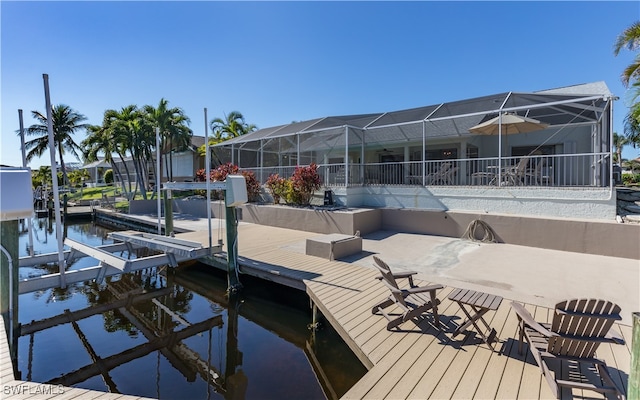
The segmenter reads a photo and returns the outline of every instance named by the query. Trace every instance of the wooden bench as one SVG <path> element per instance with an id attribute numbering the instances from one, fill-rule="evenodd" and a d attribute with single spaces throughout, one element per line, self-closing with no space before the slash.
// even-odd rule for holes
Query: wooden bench
<path id="1" fill-rule="evenodd" d="M 362 250 L 362 238 L 358 236 L 341 234 L 327 234 L 306 239 L 306 255 L 310 255 L 325 258 L 331 260 L 342 258 L 350 255 L 360 253 Z"/>

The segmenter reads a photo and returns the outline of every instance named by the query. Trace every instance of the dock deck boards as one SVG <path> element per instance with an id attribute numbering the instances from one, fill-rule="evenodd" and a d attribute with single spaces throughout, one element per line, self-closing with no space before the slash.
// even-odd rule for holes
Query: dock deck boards
<path id="1" fill-rule="evenodd" d="M 316 306 L 356 355 L 369 370 L 342 398 L 347 399 L 438 399 L 442 398 L 465 399 L 547 399 L 553 396 L 526 346 L 522 355 L 518 354 L 517 319 L 510 306 L 511 301 L 507 296 L 495 312 L 489 312 L 485 317 L 497 334 L 498 340 L 495 353 L 472 332 L 452 338 L 451 333 L 465 317 L 459 306 L 447 297 L 455 288 L 448 286 L 438 292 L 441 331 L 435 328 L 431 316 L 427 314 L 421 321 L 408 321 L 392 332 L 386 329 L 386 319 L 381 315 L 373 315 L 370 307 L 390 293 L 376 277 L 377 273 L 374 269 L 343 261 L 332 261 L 322 258 L 305 255 L 299 243 L 318 234 L 250 224 L 239 226 L 240 236 L 239 251 L 241 272 L 305 290 Z M 597 354 L 607 362 L 613 379 L 626 390 L 630 368 L 631 326 L 614 324 L 626 342 L 625 346 L 602 345 Z M 11 395 L 3 398 L 110 399 L 133 399 L 138 397 L 89 391 L 83 389 L 65 388 L 64 394 L 44 396 L 25 393 Z M 22 385 L 42 390 L 42 384 L 15 380 L 6 349 L 6 335 L 0 335 L 0 382 L 4 387 Z M 549 322 L 552 310 L 535 304 L 524 304 L 537 320 Z M 208 243 L 208 235 L 203 230 L 178 234 L 180 238 Z M 573 389 L 573 393 L 565 391 L 562 398 L 582 397 L 597 398 L 595 392 L 583 392 Z M 415 280 L 419 284 L 440 283 Z M 388 312 L 399 312 L 389 307 Z"/>
<path id="2" fill-rule="evenodd" d="M 406 399 L 449 398 L 545 399 L 554 398 L 525 344 L 522 356 L 518 353 L 517 318 L 510 306 L 511 300 L 506 297 L 496 312 L 489 312 L 485 317 L 498 334 L 495 353 L 471 330 L 452 339 L 451 332 L 466 318 L 458 305 L 447 298 L 454 288 L 446 287 L 437 293 L 441 303 L 439 307 L 442 330 L 436 330 L 429 315 L 419 322 L 410 321 L 401 325 L 397 331 L 387 331 L 385 317 L 372 314 L 371 306 L 390 293 L 375 277 L 377 273 L 373 269 L 346 262 L 328 260 L 303 254 L 291 244 L 316 234 L 252 225 L 241 231 L 240 253 L 241 272 L 251 274 L 260 272 L 273 276 L 274 281 L 283 276 L 303 280 L 307 293 L 328 321 L 370 371 L 344 395 L 344 399 Z M 626 346 L 602 345 L 597 355 L 605 360 L 615 380 L 626 389 L 630 365 L 631 327 L 617 323 L 616 327 L 627 342 Z M 548 322 L 551 317 L 551 309 L 533 304 L 524 304 L 537 320 Z M 596 392 L 584 392 L 585 396 L 598 398 Z M 573 397 L 583 396 L 583 392 L 573 389 Z M 564 392 L 562 398 L 572 398 L 571 392 Z M 185 234 L 192 240 L 199 232 Z M 418 282 L 422 285 L 439 282 Z"/>

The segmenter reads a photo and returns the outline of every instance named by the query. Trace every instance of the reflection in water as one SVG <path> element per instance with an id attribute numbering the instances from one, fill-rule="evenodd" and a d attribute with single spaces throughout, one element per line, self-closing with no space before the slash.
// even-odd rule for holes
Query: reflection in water
<path id="1" fill-rule="evenodd" d="M 244 278 L 245 291 L 233 296 L 226 295 L 226 278 L 206 266 L 197 263 L 176 272 L 149 270 L 108 278 L 101 285 L 95 282 L 21 295 L 19 353 L 18 368 L 24 378 L 40 382 L 157 398 L 265 399 L 338 397 L 345 393 L 366 371 L 333 330 L 327 328 L 313 335 L 305 327 L 311 321 L 307 298 L 303 293 Z"/>

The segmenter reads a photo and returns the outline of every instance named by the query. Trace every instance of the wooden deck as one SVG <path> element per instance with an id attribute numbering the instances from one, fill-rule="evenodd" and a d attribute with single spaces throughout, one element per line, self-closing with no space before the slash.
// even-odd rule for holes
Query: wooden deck
<path id="1" fill-rule="evenodd" d="M 356 355 L 370 371 L 344 395 L 343 399 L 439 399 L 443 398 L 476 399 L 543 399 L 554 398 L 526 346 L 522 356 L 517 353 L 517 319 L 510 306 L 511 300 L 506 297 L 496 312 L 490 312 L 484 317 L 496 331 L 499 339 L 495 353 L 472 332 L 452 339 L 451 334 L 465 317 L 457 304 L 448 299 L 454 287 L 446 287 L 438 292 L 441 329 L 435 328 L 429 315 L 419 321 L 410 321 L 400 325 L 399 330 L 387 331 L 385 317 L 371 314 L 371 306 L 388 295 L 388 291 L 377 278 L 374 269 L 355 264 L 304 255 L 299 246 L 300 241 L 318 234 L 249 224 L 239 226 L 240 238 L 239 248 L 241 272 L 306 291 L 313 302 Z M 38 383 L 15 380 L 6 349 L 6 336 L 0 334 L 0 381 L 5 399 L 34 398 L 71 399 L 75 398 L 126 399 L 134 397 L 64 387 L 64 394 L 33 395 L 39 390 L 57 390 Z M 615 327 L 626 341 L 626 346 L 602 345 L 597 355 L 606 360 L 613 378 L 626 390 L 630 364 L 631 328 L 617 323 Z M 538 321 L 550 321 L 552 310 L 533 304 L 524 305 Z M 564 391 L 563 398 L 597 398 L 596 392 Z M 176 235 L 189 240 L 208 241 L 207 232 L 197 231 Z M 19 393 L 4 392 L 20 385 L 28 385 Z"/>
<path id="2" fill-rule="evenodd" d="M 349 263 L 307 256 L 286 246 L 286 242 L 299 241 L 316 234 L 253 225 L 241 227 L 240 260 L 242 272 L 305 290 L 327 320 L 370 371 L 342 397 L 346 399 L 439 399 L 446 398 L 469 399 L 543 399 L 554 398 L 526 346 L 522 356 L 517 351 L 517 319 L 510 306 L 511 300 L 506 297 L 496 312 L 490 312 L 484 317 L 496 331 L 499 339 L 495 353 L 472 332 L 451 338 L 452 333 L 465 316 L 457 304 L 447 298 L 454 288 L 446 287 L 438 292 L 441 329 L 435 329 L 431 316 L 426 316 L 423 320 L 406 322 L 396 331 L 386 331 L 386 318 L 371 313 L 372 305 L 389 294 L 372 269 Z M 615 327 L 626 341 L 626 346 L 606 345 L 600 347 L 598 356 L 605 359 L 615 380 L 626 392 L 630 363 L 631 327 L 617 323 Z M 531 304 L 524 305 L 538 321 L 548 322 L 551 318 L 551 309 Z M 563 391 L 563 398 L 582 398 L 583 393 L 577 389 Z M 585 391 L 584 397 L 598 398 L 595 392 Z M 191 240 L 203 233 L 194 232 L 187 234 Z"/>

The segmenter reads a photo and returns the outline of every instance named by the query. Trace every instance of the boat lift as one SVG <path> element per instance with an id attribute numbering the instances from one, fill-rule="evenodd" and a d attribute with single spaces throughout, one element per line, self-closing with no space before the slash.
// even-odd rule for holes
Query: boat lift
<path id="1" fill-rule="evenodd" d="M 164 265 L 175 267 L 182 261 L 193 260 L 222 252 L 222 244 L 211 245 L 211 233 L 209 229 L 209 246 L 205 247 L 199 242 L 190 241 L 167 236 L 137 232 L 113 232 L 108 235 L 121 244 L 93 247 L 68 238 L 63 243 L 72 250 L 63 253 L 66 266 L 74 259 L 83 255 L 92 257 L 99 261 L 97 266 L 21 280 L 18 286 L 18 294 L 26 293 L 59 286 L 63 274 L 66 284 L 95 279 L 99 282 L 108 276 Z M 228 250 L 227 250 L 229 270 L 229 290 L 234 291 L 240 288 L 237 271 L 237 222 L 235 206 L 247 202 L 246 182 L 242 175 L 229 175 L 225 181 L 209 183 L 211 190 L 225 190 L 225 197 Z M 164 190 L 182 190 L 205 189 L 206 182 L 186 182 L 182 183 L 164 183 Z M 36 265 L 56 261 L 50 253 L 32 257 L 24 257 L 20 259 L 20 266 Z M 150 256 L 131 259 L 131 254 L 140 247 L 163 253 Z M 125 258 L 114 253 L 128 251 L 129 257 Z"/>

